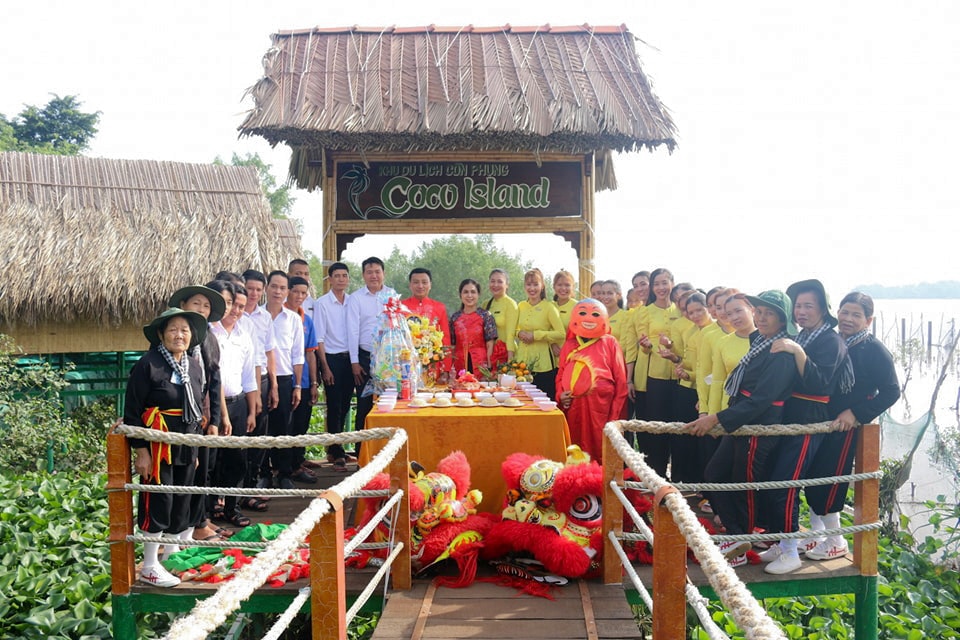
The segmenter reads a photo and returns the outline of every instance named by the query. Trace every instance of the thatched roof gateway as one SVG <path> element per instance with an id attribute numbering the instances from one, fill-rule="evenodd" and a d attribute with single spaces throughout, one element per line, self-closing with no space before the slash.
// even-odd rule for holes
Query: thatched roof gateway
<path id="1" fill-rule="evenodd" d="M 297 241 L 284 245 L 253 168 L 134 160 L 117 160 L 0 152 L 0 254 L 7 278 L 0 280 L 0 331 L 42 325 L 94 324 L 105 330 L 125 323 L 139 325 L 163 308 L 169 295 L 184 284 L 208 281 L 219 269 L 284 268 L 292 253 L 300 253 Z"/>
<path id="2" fill-rule="evenodd" d="M 290 172 L 300 187 L 311 189 L 319 185 L 319 163 L 325 150 L 372 151 L 408 151 L 477 150 L 537 152 L 596 153 L 599 161 L 609 160 L 610 152 L 676 145 L 674 124 L 641 69 L 632 36 L 625 26 L 506 27 L 318 28 L 273 34 L 273 44 L 264 57 L 265 76 L 250 90 L 256 105 L 239 128 L 243 134 L 264 136 L 272 145 L 284 141 L 294 149 Z M 598 174 L 597 188 L 615 188 L 612 171 L 607 179 Z"/>

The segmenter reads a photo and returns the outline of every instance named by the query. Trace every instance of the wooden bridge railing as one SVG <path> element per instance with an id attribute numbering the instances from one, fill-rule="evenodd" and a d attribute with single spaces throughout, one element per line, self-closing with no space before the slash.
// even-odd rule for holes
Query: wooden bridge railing
<path id="1" fill-rule="evenodd" d="M 186 597 L 178 588 L 161 598 L 133 590 L 136 567 L 134 542 L 129 539 L 134 533 L 133 492 L 128 487 L 132 480 L 130 447 L 126 435 L 111 432 L 107 438 L 108 481 L 107 486 L 110 517 L 110 541 L 114 638 L 134 638 L 137 634 L 135 615 L 137 611 L 182 611 L 184 606 L 203 597 L 193 593 Z M 310 609 L 312 616 L 312 637 L 316 640 L 334 638 L 346 640 L 347 636 L 343 498 L 335 488 L 317 491 L 317 497 L 327 500 L 332 511 L 317 521 L 310 535 Z M 411 588 L 409 502 L 405 497 L 399 501 L 399 512 L 391 526 L 395 527 L 395 540 L 403 544 L 404 552 L 397 555 L 390 569 L 393 589 L 405 590 Z M 406 491 L 408 479 L 408 450 L 405 436 L 398 453 L 388 461 L 385 469 L 391 480 L 390 492 Z M 279 599 L 275 593 L 257 603 L 259 596 L 254 594 L 240 609 L 260 612 L 281 612 L 293 599 L 293 594 Z M 344 433 L 344 442 L 355 441 L 358 436 Z M 164 599 L 168 608 L 158 602 Z"/>
<path id="2" fill-rule="evenodd" d="M 653 516 L 655 543 L 653 547 L 653 639 L 658 640 L 677 638 L 677 630 L 686 628 L 687 543 L 677 524 L 674 513 L 662 502 L 668 490 L 655 495 Z M 854 533 L 853 555 L 858 577 L 852 587 L 855 597 L 855 637 L 859 640 L 876 640 L 878 631 L 877 577 L 878 571 L 878 531 L 874 529 Z M 619 537 L 623 532 L 623 510 L 619 508 L 619 500 L 610 486 L 611 480 L 622 487 L 624 462 L 608 438 L 604 437 L 603 461 L 605 493 L 603 497 L 604 511 L 603 531 L 604 535 L 603 579 L 606 584 L 622 583 L 623 569 L 613 543 L 607 535 L 611 530 Z M 855 473 L 870 473 L 880 471 L 880 428 L 876 423 L 859 427 L 856 446 Z M 854 525 L 864 525 L 877 522 L 879 518 L 879 478 L 871 478 L 854 482 Z"/>

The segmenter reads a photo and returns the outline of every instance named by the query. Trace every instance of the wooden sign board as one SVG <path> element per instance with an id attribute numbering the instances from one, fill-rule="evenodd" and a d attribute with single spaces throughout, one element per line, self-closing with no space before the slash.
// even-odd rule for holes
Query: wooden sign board
<path id="1" fill-rule="evenodd" d="M 365 163 L 337 161 L 335 170 L 336 186 L 335 217 L 337 221 L 392 219 L 520 218 L 577 217 L 582 215 L 583 191 L 582 161 L 535 162 L 531 161 L 416 161 L 391 160 Z"/>
<path id="2" fill-rule="evenodd" d="M 593 269 L 594 245 L 594 156 L 586 154 L 475 151 L 354 153 L 323 150 L 322 159 L 311 163 L 322 167 L 324 260 L 329 263 L 339 259 L 349 243 L 366 234 L 507 233 L 552 233 L 568 241 L 578 256 L 580 283 L 589 283 L 596 279 Z"/>

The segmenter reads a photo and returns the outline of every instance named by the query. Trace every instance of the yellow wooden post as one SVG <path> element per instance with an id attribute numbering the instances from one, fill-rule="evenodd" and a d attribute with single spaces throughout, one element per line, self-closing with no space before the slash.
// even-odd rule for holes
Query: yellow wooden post
<path id="1" fill-rule="evenodd" d="M 608 534 L 612 531 L 619 536 L 622 532 L 623 526 L 623 507 L 610 486 L 611 480 L 621 486 L 623 482 L 623 462 L 612 445 L 608 438 L 604 437 L 602 446 L 603 488 L 602 503 L 604 507 L 603 512 L 602 528 L 603 542 L 603 584 L 617 584 L 622 582 L 622 569 L 620 559 Z"/>
<path id="2" fill-rule="evenodd" d="M 347 640 L 343 520 L 343 505 L 340 496 L 330 491 L 325 491 L 319 497 L 329 502 L 334 511 L 320 519 L 310 535 L 310 569 L 312 636 L 313 640 L 327 639 Z"/>
<path id="3" fill-rule="evenodd" d="M 127 536 L 133 534 L 133 509 L 131 492 L 123 490 L 124 485 L 131 482 L 130 446 L 126 436 L 110 432 L 107 437 L 107 457 L 108 477 L 107 486 L 110 529 L 109 533 L 111 562 L 112 594 L 117 595 L 128 595 L 134 579 L 135 565 L 134 544 L 127 541 Z"/>
<path id="4" fill-rule="evenodd" d="M 878 424 L 870 424 L 860 427 L 856 446 L 855 473 L 869 473 L 879 470 L 880 450 L 880 428 Z M 861 524 L 878 521 L 879 517 L 879 479 L 862 480 L 855 484 L 855 524 Z M 877 576 L 878 530 L 854 533 L 854 561 L 862 576 Z"/>
<path id="5" fill-rule="evenodd" d="M 389 470 L 392 491 L 402 490 L 405 494 L 399 505 L 399 511 L 395 522 L 394 522 L 396 541 L 404 545 L 404 549 L 397 557 L 391 569 L 392 587 L 396 590 L 409 590 L 412 585 L 411 562 L 410 554 L 411 544 L 410 512 L 408 491 L 409 479 L 408 446 L 406 440 L 400 450 L 390 463 Z"/>
<path id="6" fill-rule="evenodd" d="M 686 566 L 686 541 L 675 522 L 670 511 L 661 501 L 668 494 L 676 491 L 673 487 L 667 486 L 660 490 L 655 497 L 653 564 L 653 640 L 681 640 L 686 637 L 686 600 L 685 596 Z"/>

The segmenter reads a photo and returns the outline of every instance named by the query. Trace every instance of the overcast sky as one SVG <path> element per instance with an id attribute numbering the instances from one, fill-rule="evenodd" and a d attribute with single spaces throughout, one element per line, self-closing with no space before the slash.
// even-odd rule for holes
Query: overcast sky
<path id="1" fill-rule="evenodd" d="M 58 2 L 37 0 L 6 5 L 0 29 L 0 112 L 11 118 L 26 104 L 44 105 L 50 93 L 79 95 L 85 109 L 102 111 L 100 130 L 89 151 L 91 156 L 200 162 L 257 151 L 284 177 L 289 149 L 271 149 L 261 138 L 237 138 L 237 127 L 252 103 L 243 92 L 262 75 L 261 59 L 275 30 L 316 26 L 569 24 L 626 25 L 638 39 L 638 54 L 658 96 L 671 111 L 679 131 L 679 149 L 621 155 L 615 163 L 620 189 L 597 194 L 597 275 L 627 281 L 634 271 L 667 265 L 678 278 L 706 287 L 721 283 L 751 290 L 785 286 L 794 280 L 820 276 L 838 298 L 856 283 L 892 284 L 958 278 L 960 106 L 957 99 L 960 74 L 960 3 L 943 1 L 918 3 L 654 2 L 615 3 L 486 1 L 471 4 L 434 1 L 342 3 L 318 2 Z M 556 236 L 497 236 L 503 246 L 551 272 L 562 266 L 575 271 L 575 253 Z M 297 193 L 296 215 L 304 221 L 304 247 L 320 254 L 320 194 Z M 370 236 L 351 245 L 346 257 L 357 262 L 371 254 L 387 254 L 394 243 L 410 251 L 422 238 Z"/>

